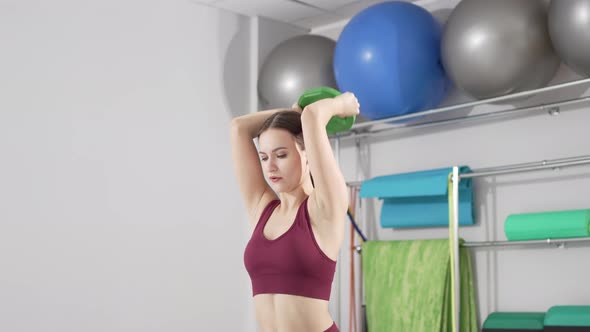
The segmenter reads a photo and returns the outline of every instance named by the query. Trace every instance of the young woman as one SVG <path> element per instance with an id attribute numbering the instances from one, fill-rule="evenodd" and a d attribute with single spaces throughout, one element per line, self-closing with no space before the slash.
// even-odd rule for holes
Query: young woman
<path id="1" fill-rule="evenodd" d="M 245 265 L 251 279 L 257 319 L 261 332 L 305 332 L 339 331 L 330 315 L 328 306 L 337 257 L 341 246 L 348 203 L 346 183 L 333 155 L 325 127 L 332 116 L 348 117 L 359 114 L 359 104 L 353 93 L 345 93 L 334 98 L 321 100 L 309 105 L 303 110 L 297 107 L 285 110 L 268 110 L 235 118 L 232 122 L 231 131 L 232 153 L 236 175 L 253 232 L 244 254 Z M 258 137 L 258 150 L 252 141 Z"/>

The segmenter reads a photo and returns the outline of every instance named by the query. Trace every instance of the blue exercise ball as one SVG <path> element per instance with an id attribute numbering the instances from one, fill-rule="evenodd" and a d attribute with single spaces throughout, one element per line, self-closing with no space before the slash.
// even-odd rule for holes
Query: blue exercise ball
<path id="1" fill-rule="evenodd" d="M 361 105 L 361 115 L 373 120 L 402 115 L 436 107 L 444 98 L 451 84 L 443 71 L 440 54 L 441 26 L 430 12 L 419 6 L 405 2 L 392 1 L 377 4 L 369 7 L 353 17 L 344 28 L 337 42 L 334 54 L 334 75 L 340 91 L 351 91 L 356 95 Z"/>

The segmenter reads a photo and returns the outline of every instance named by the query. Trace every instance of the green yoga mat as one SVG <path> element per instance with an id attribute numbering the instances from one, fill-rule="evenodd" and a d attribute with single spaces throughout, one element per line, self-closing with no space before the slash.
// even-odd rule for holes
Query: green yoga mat
<path id="1" fill-rule="evenodd" d="M 449 243 L 447 239 L 435 240 L 389 241 L 369 241 L 362 244 L 362 265 L 365 290 L 367 323 L 370 332 L 413 331 L 446 332 L 452 330 L 451 289 Z M 460 248 L 461 298 L 460 331 L 470 332 L 478 330 L 474 293 L 473 275 L 470 254 L 467 248 Z"/>
<path id="2" fill-rule="evenodd" d="M 582 210 L 571 210 L 544 212 L 521 214 L 514 214 L 507 217 L 504 227 L 507 239 L 512 241 L 525 240 L 531 240 L 580 237 L 586 237 L 590 236 L 590 209 L 584 209 Z"/>

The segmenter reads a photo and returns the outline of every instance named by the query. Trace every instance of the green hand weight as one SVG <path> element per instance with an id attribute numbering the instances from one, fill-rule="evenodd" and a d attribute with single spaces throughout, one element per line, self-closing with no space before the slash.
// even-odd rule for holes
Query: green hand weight
<path id="1" fill-rule="evenodd" d="M 306 90 L 301 96 L 298 101 L 298 105 L 303 109 L 307 106 L 319 100 L 327 98 L 333 98 L 341 94 L 338 90 L 328 87 L 319 87 L 312 89 Z M 330 120 L 326 126 L 326 130 L 329 135 L 345 131 L 350 130 L 352 126 L 355 122 L 356 116 L 346 117 L 333 116 Z"/>

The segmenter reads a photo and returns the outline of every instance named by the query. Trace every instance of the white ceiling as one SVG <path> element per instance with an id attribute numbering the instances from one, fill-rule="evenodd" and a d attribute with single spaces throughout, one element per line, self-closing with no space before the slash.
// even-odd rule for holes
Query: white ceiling
<path id="1" fill-rule="evenodd" d="M 336 22 L 349 19 L 365 8 L 377 3 L 384 2 L 384 0 L 191 0 L 191 1 L 209 6 L 226 10 L 249 16 L 260 16 L 284 22 L 311 29 L 330 24 Z M 421 1 L 409 0 L 405 1 L 420 3 L 438 1 L 440 0 Z"/>

